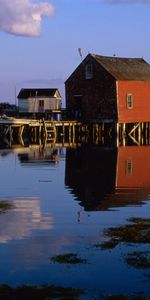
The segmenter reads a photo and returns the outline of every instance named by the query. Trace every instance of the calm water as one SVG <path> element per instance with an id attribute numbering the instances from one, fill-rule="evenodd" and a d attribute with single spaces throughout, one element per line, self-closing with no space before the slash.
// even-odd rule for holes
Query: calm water
<path id="1" fill-rule="evenodd" d="M 66 287 L 81 288 L 86 292 L 80 299 L 100 299 L 105 295 L 115 295 L 122 294 L 127 295 L 150 294 L 150 268 L 138 269 L 127 264 L 124 257 L 129 251 L 149 251 L 149 244 L 133 244 L 121 243 L 113 249 L 103 249 L 95 246 L 107 240 L 104 230 L 110 227 L 115 227 L 128 223 L 127 218 L 136 217 L 148 218 L 150 214 L 150 147 L 130 147 L 108 148 L 97 146 L 86 146 L 75 148 L 60 148 L 54 149 L 50 147 L 43 149 L 38 146 L 32 146 L 24 148 L 19 146 L 13 149 L 0 149 L 0 167 L 1 171 L 0 190 L 0 200 L 2 204 L 0 219 L 0 284 L 6 283 L 12 286 L 27 284 L 41 285 L 46 284 Z M 63 255 L 71 252 L 84 260 L 79 264 L 72 264 L 53 262 L 51 258 L 57 255 Z"/>

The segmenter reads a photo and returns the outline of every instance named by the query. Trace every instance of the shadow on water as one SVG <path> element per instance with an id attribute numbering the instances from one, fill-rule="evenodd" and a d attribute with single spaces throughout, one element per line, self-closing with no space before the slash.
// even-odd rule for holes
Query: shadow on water
<path id="1" fill-rule="evenodd" d="M 75 300 L 80 299 L 80 297 L 83 293 L 82 289 L 77 289 L 61 287 L 53 286 L 48 286 L 48 285 L 40 287 L 36 286 L 22 286 L 14 288 L 8 285 L 0 285 L 0 299 L 3 300 L 25 300 L 30 299 L 34 300 L 63 299 L 70 299 Z"/>
<path id="2" fill-rule="evenodd" d="M 80 300 L 81 298 L 86 300 L 140 300 L 150 300 L 150 296 L 140 295 L 125 295 L 121 294 L 111 295 L 102 295 L 97 298 L 93 296 L 89 298 L 87 294 L 81 289 L 77 289 L 53 286 L 44 286 L 40 287 L 36 286 L 21 286 L 14 288 L 8 285 L 0 285 L 0 299 L 5 300 L 25 300 L 29 299 L 36 300 L 52 300 L 56 299 L 61 300 Z"/>
<path id="3" fill-rule="evenodd" d="M 65 183 L 81 206 L 83 206 L 86 211 L 106 210 L 115 207 L 130 205 L 142 205 L 146 199 L 149 199 L 150 189 L 150 185 L 149 166 L 148 161 L 150 161 L 150 148 L 145 146 L 141 147 L 131 146 L 114 148 L 107 148 L 95 146 L 84 146 L 84 147 L 73 149 L 67 149 L 66 154 L 66 166 Z"/>

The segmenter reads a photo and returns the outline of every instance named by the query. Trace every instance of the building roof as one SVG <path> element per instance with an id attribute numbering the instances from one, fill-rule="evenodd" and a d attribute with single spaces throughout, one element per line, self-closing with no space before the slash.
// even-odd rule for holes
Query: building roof
<path id="1" fill-rule="evenodd" d="M 113 57 L 102 56 L 93 54 L 88 55 L 92 57 L 103 67 L 117 80 L 125 80 L 144 81 L 150 81 L 150 65 L 142 58 L 125 58 L 113 56 Z"/>
<path id="2" fill-rule="evenodd" d="M 18 95 L 18 99 L 27 99 L 31 97 L 54 97 L 56 93 L 57 92 L 60 97 L 61 97 L 59 92 L 57 88 L 49 88 L 51 89 L 45 88 L 22 88 L 19 93 Z"/>

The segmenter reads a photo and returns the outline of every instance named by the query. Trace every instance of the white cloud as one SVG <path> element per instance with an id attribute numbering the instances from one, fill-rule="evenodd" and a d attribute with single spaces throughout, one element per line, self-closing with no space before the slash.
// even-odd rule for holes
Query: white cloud
<path id="1" fill-rule="evenodd" d="M 36 3 L 31 0 L 0 0 L 0 30 L 3 31 L 10 33 L 10 34 L 26 36 L 32 36 L 34 37 L 40 35 L 42 18 L 45 16 L 50 16 L 52 15 L 54 11 L 54 7 L 50 4 L 47 2 Z"/>

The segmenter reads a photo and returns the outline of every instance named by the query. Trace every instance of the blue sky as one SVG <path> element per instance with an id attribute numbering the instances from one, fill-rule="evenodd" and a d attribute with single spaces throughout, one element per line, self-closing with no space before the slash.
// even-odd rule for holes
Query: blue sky
<path id="1" fill-rule="evenodd" d="M 35 1 L 31 0 L 0 0 L 0 54 L 0 102 L 6 102 L 15 103 L 15 89 L 17 95 L 20 87 L 59 87 L 64 99 L 64 82 L 81 61 L 78 51 L 79 46 L 83 49 L 83 58 L 89 53 L 112 56 L 114 53 L 118 56 L 131 57 L 142 57 L 150 63 L 150 0 L 64 0 L 53 0 L 45 1 L 39 0 Z"/>

